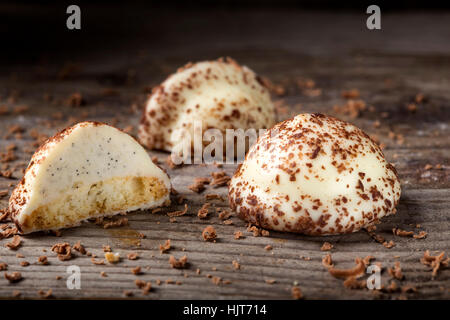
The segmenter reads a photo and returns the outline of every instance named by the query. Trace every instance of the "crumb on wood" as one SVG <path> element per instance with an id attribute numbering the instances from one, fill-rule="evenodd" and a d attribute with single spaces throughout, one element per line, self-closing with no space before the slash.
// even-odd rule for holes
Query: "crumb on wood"
<path id="1" fill-rule="evenodd" d="M 118 253 L 107 252 L 104 254 L 106 261 L 108 261 L 110 263 L 116 263 L 120 261 L 120 254 Z"/>

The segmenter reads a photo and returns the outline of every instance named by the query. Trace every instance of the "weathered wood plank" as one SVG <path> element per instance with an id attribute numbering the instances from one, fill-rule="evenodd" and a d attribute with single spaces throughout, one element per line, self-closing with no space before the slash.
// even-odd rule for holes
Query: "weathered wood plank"
<path id="1" fill-rule="evenodd" d="M 11 143 L 17 144 L 18 159 L 7 164 L 12 168 L 18 166 L 11 179 L 0 177 L 0 189 L 12 190 L 35 148 L 30 134 L 33 127 L 49 136 L 71 123 L 87 119 L 108 122 L 122 128 L 137 125 L 140 116 L 139 109 L 146 97 L 145 87 L 154 85 L 186 61 L 230 55 L 286 88 L 286 95 L 274 98 L 278 104 L 287 107 L 287 113 L 279 113 L 280 120 L 301 112 L 322 112 L 334 114 L 333 107 L 347 102 L 341 96 L 341 91 L 356 88 L 367 105 L 375 107 L 374 111 L 363 110 L 358 118 L 337 114 L 379 138 L 384 145 L 387 158 L 397 166 L 404 190 L 397 214 L 384 220 L 376 231 L 388 240 L 395 240 L 395 247 L 388 249 L 377 243 L 365 232 L 332 237 L 312 237 L 274 232 L 268 237 L 255 237 L 246 230 L 246 223 L 232 216 L 233 225 L 223 225 L 214 212 L 209 219 L 201 220 L 195 214 L 205 201 L 204 194 L 217 193 L 226 197 L 226 188 L 208 189 L 202 194 L 193 193 L 187 187 L 197 176 L 207 176 L 218 168 L 211 166 L 187 166 L 172 170 L 165 167 L 166 153 L 150 151 L 168 171 L 176 190 L 188 200 L 189 212 L 171 224 L 165 212 L 183 208 L 175 204 L 159 213 L 140 212 L 129 214 L 129 227 L 105 229 L 91 223 L 63 231 L 61 238 L 41 233 L 23 237 L 23 243 L 17 252 L 3 247 L 8 240 L 0 240 L 0 261 L 8 264 L 7 272 L 20 271 L 25 279 L 17 284 L 10 284 L 0 277 L 0 298 L 11 297 L 13 290 L 20 290 L 24 298 L 37 298 L 37 290 L 52 288 L 56 298 L 121 298 L 124 290 L 133 291 L 135 298 L 157 299 L 212 298 L 255 299 L 290 299 L 290 287 L 297 281 L 307 299 L 371 299 L 376 296 L 368 290 L 352 290 L 344 288 L 341 281 L 333 278 L 321 264 L 325 252 L 320 251 L 323 241 L 334 244 L 331 254 L 338 267 L 352 267 L 354 258 L 372 255 L 383 265 L 382 281 L 385 285 L 390 278 L 385 269 L 400 261 L 406 279 L 400 283 L 415 285 L 419 292 L 405 294 L 410 298 L 450 298 L 450 272 L 448 268 L 440 271 L 435 280 L 431 280 L 431 271 L 419 261 L 425 250 L 449 252 L 450 236 L 450 125 L 450 49 L 446 29 L 442 29 L 438 21 L 448 16 L 419 15 L 434 32 L 432 37 L 405 27 L 408 22 L 414 30 L 417 15 L 404 16 L 399 23 L 394 16 L 387 16 L 386 25 L 398 33 L 386 32 L 365 41 L 367 34 L 360 30 L 360 17 L 353 15 L 256 13 L 237 13 L 233 21 L 254 18 L 244 33 L 221 34 L 223 43 L 220 47 L 206 46 L 228 22 L 221 16 L 216 22 L 202 13 L 197 14 L 212 26 L 203 32 L 201 41 L 188 32 L 182 41 L 172 26 L 166 34 L 166 46 L 155 47 L 137 36 L 127 47 L 104 55 L 100 50 L 77 59 L 81 69 L 62 80 L 57 76 L 66 61 L 58 60 L 44 64 L 4 66 L 0 79 L 0 104 L 12 108 L 26 104 L 29 109 L 20 114 L 0 115 L 0 153 Z M 73 260 L 62 262 L 49 250 L 54 243 L 67 241 L 72 244 L 79 240 L 91 252 L 102 258 L 102 245 L 109 245 L 123 257 L 119 264 L 94 265 L 90 258 L 76 253 Z M 66 267 L 70 265 L 79 265 L 82 271 L 81 290 L 67 290 Z M 419 240 L 394 236 L 391 231 L 392 227 L 428 232 L 427 238 Z M 315 97 L 306 94 L 297 84 L 298 79 L 313 79 L 321 92 Z M 168 261 L 170 255 L 178 257 L 188 255 L 189 269 L 173 270 Z M 218 235 L 217 243 L 204 242 L 201 237 L 202 228 L 210 224 L 216 228 Z M 64 102 L 73 92 L 81 92 L 87 105 L 73 109 Z M 135 279 L 151 281 L 155 290 L 144 297 L 134 284 Z M 427 99 L 417 105 L 416 113 L 409 112 L 406 107 L 418 93 L 423 93 Z M 171 238 L 173 249 L 167 254 L 160 254 L 158 245 Z M 21 139 L 6 132 L 13 125 L 19 125 L 25 129 Z M 230 280 L 230 284 L 214 285 L 206 274 Z M 389 137 L 389 131 L 405 136 L 402 145 Z M 50 263 L 46 266 L 35 263 L 40 255 L 47 255 Z M 135 277 L 129 269 L 141 265 L 144 274 Z M 134 261 L 126 260 L 126 254 L 136 251 L 141 258 Z M 105 96 L 104 88 L 116 89 L 119 95 Z M 244 232 L 245 239 L 234 240 L 235 229 Z M 211 201 L 215 207 L 228 208 L 227 202 Z M 441 169 L 423 170 L 427 164 L 441 165 Z M 398 298 L 402 293 L 383 294 L 382 298 Z M 226 165 L 223 170 L 232 175 L 235 165 Z M 232 260 L 240 261 L 241 270 L 234 270 Z M 8 196 L 0 198 L 0 208 L 7 205 Z M 147 235 L 137 247 L 139 232 Z M 53 97 L 50 102 L 42 98 L 46 92 Z M 183 284 L 164 284 L 168 278 Z M 26 267 L 19 265 L 24 259 L 32 264 Z M 334 17 L 340 29 L 329 22 Z M 422 49 L 415 46 L 420 40 L 424 44 Z M 100 271 L 105 271 L 109 277 L 100 277 Z M 380 127 L 374 127 L 375 120 L 380 120 Z M 345 35 L 346 42 L 335 40 Z M 274 284 L 265 283 L 270 279 L 276 279 Z M 154 17 L 166 27 L 162 18 Z M 17 258 L 16 253 L 22 254 L 25 258 Z M 164 283 L 156 286 L 157 278 Z M 264 250 L 270 244 L 274 250 Z"/>

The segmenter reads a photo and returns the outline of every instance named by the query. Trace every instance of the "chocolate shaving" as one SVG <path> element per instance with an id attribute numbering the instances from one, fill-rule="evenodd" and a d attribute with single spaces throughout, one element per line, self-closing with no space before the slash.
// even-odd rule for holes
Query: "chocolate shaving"
<path id="1" fill-rule="evenodd" d="M 136 266 L 136 267 L 131 269 L 131 271 L 134 275 L 138 275 L 142 273 L 141 268 L 140 266 Z"/>
<path id="2" fill-rule="evenodd" d="M 160 243 L 159 248 L 161 254 L 162 254 L 169 251 L 171 248 L 171 240 L 169 239 L 167 240 L 166 241 L 164 245 L 161 245 Z"/>
<path id="3" fill-rule="evenodd" d="M 91 262 L 96 265 L 105 265 L 105 261 L 103 259 L 99 260 L 94 259 L 96 258 L 91 258 Z"/>
<path id="4" fill-rule="evenodd" d="M 46 265 L 48 265 L 49 264 L 47 256 L 42 256 L 38 257 L 38 260 L 37 260 L 39 264 Z"/>
<path id="5" fill-rule="evenodd" d="M 430 254 L 429 250 L 426 250 L 423 257 L 420 260 L 422 264 L 432 267 L 432 280 L 436 277 L 438 272 L 441 268 L 442 267 L 446 267 L 449 265 L 450 259 L 449 257 L 445 258 L 445 253 L 444 251 L 439 254 L 435 256 L 430 255 Z"/>
<path id="6" fill-rule="evenodd" d="M 106 229 L 110 228 L 115 227 L 125 226 L 128 225 L 128 220 L 126 217 L 122 217 L 118 219 L 117 220 L 108 222 L 103 225 L 103 228 Z"/>
<path id="7" fill-rule="evenodd" d="M 38 293 L 39 296 L 44 299 L 48 299 L 53 297 L 52 293 L 52 289 L 50 289 L 46 291 L 42 290 L 39 290 Z"/>
<path id="8" fill-rule="evenodd" d="M 232 178 L 228 176 L 225 171 L 218 171 L 220 172 L 215 172 L 211 173 L 213 179 L 210 184 L 212 186 L 215 188 L 218 187 L 226 186 L 227 184 L 231 179 Z"/>
<path id="9" fill-rule="evenodd" d="M 395 264 L 394 268 L 388 268 L 388 272 L 391 277 L 396 279 L 401 280 L 405 277 L 404 276 L 402 273 L 402 270 L 400 266 L 400 262 L 396 261 Z"/>
<path id="10" fill-rule="evenodd" d="M 219 216 L 218 216 L 220 220 L 226 220 L 233 214 L 228 210 L 219 208 L 215 210 L 217 211 L 215 212 L 219 212 Z"/>
<path id="11" fill-rule="evenodd" d="M 235 231 L 234 235 L 234 239 L 238 240 L 239 239 L 240 239 L 244 237 L 242 232 L 240 231 Z"/>
<path id="12" fill-rule="evenodd" d="M 358 89 L 352 89 L 348 90 L 342 91 L 341 96 L 346 99 L 354 99 L 359 98 L 360 94 Z"/>
<path id="13" fill-rule="evenodd" d="M 151 291 L 152 286 L 150 281 L 146 282 L 139 279 L 136 279 L 135 281 L 135 285 L 140 289 L 141 289 L 143 294 L 146 295 Z"/>
<path id="14" fill-rule="evenodd" d="M 376 230 L 376 226 L 372 226 L 365 229 L 372 238 L 377 242 L 381 244 L 385 247 L 389 249 L 395 246 L 395 245 L 394 241 L 390 240 L 389 242 L 385 240 L 385 238 L 384 237 L 380 235 L 375 233 L 374 230 Z"/>
<path id="15" fill-rule="evenodd" d="M 355 276 L 349 276 L 343 283 L 344 287 L 348 288 L 349 289 L 364 289 L 367 285 L 365 280 L 357 280 Z"/>
<path id="16" fill-rule="evenodd" d="M 210 178 L 204 178 L 200 177 L 202 178 L 195 178 L 193 184 L 187 187 L 192 191 L 198 193 L 200 193 L 205 190 L 205 184 L 210 184 L 211 180 Z"/>
<path id="17" fill-rule="evenodd" d="M 205 200 L 216 200 L 225 201 L 224 197 L 221 196 L 217 194 L 206 194 L 205 196 Z"/>
<path id="18" fill-rule="evenodd" d="M 0 240 L 3 239 L 8 238 L 17 234 L 18 233 L 18 229 L 16 227 L 6 226 L 8 227 L 1 232 L 0 233 Z"/>
<path id="19" fill-rule="evenodd" d="M 127 256 L 127 259 L 130 260 L 137 260 L 139 256 L 138 253 L 134 252 L 131 252 L 133 253 L 129 253 Z"/>
<path id="20" fill-rule="evenodd" d="M 417 288 L 413 286 L 409 285 L 406 285 L 401 287 L 401 292 L 404 293 L 414 293 L 418 292 Z"/>
<path id="21" fill-rule="evenodd" d="M 328 267 L 328 270 L 331 275 L 336 278 L 343 278 L 345 279 L 354 276 L 354 277 L 358 277 L 364 274 L 365 270 L 365 265 L 363 260 L 359 258 L 356 258 L 355 261 L 356 266 L 350 269 L 337 269 L 333 266 Z"/>
<path id="22" fill-rule="evenodd" d="M 210 204 L 211 203 L 206 203 L 199 209 L 198 213 L 198 217 L 201 219 L 204 219 L 208 217 L 209 210 Z"/>
<path id="23" fill-rule="evenodd" d="M 322 259 L 322 264 L 325 268 L 329 268 L 333 267 L 333 265 L 332 258 L 330 254 L 325 255 Z"/>
<path id="24" fill-rule="evenodd" d="M 186 203 L 184 209 L 185 210 L 179 211 L 168 212 L 167 215 L 172 218 L 175 217 L 181 216 L 187 213 L 188 209 L 188 205 Z"/>
<path id="25" fill-rule="evenodd" d="M 213 226 L 209 225 L 203 230 L 202 235 L 203 239 L 206 241 L 211 241 L 215 240 L 217 236 L 215 228 Z"/>
<path id="26" fill-rule="evenodd" d="M 177 260 L 174 256 L 170 256 L 169 261 L 170 264 L 172 268 L 181 269 L 186 267 L 187 261 L 187 257 L 186 255 Z"/>
<path id="27" fill-rule="evenodd" d="M 254 237 L 258 237 L 261 236 L 261 229 L 257 228 L 259 227 L 253 226 L 249 226 L 247 229 L 248 232 L 252 232 Z"/>
<path id="28" fill-rule="evenodd" d="M 330 251 L 333 247 L 333 245 L 332 244 L 328 242 L 324 242 L 320 250 L 323 251 Z"/>
<path id="29" fill-rule="evenodd" d="M 13 272 L 10 274 L 9 274 L 5 272 L 4 275 L 5 279 L 6 279 L 11 283 L 15 283 L 21 281 L 23 279 L 21 273 L 19 272 Z"/>
<path id="30" fill-rule="evenodd" d="M 77 241 L 73 246 L 72 248 L 77 251 L 84 255 L 86 254 L 86 251 L 84 247 L 81 243 L 81 241 Z"/>
<path id="31" fill-rule="evenodd" d="M 12 240 L 11 241 L 11 242 L 6 243 L 6 245 L 5 246 L 11 250 L 17 250 L 19 247 L 22 241 L 20 236 L 16 235 L 14 235 Z"/>
<path id="32" fill-rule="evenodd" d="M 417 234 L 413 235 L 413 238 L 416 239 L 423 239 L 427 237 L 428 233 L 424 231 L 420 231 L 419 234 Z"/>
<path id="33" fill-rule="evenodd" d="M 299 300 L 303 298 L 303 295 L 301 289 L 297 286 L 293 286 L 291 290 L 291 294 L 293 299 Z"/>
<path id="34" fill-rule="evenodd" d="M 9 217 L 9 211 L 6 209 L 0 209 L 0 221 L 4 221 L 8 219 L 7 218 Z M 0 238 L 1 240 L 1 236 Z"/>
<path id="35" fill-rule="evenodd" d="M 414 236 L 414 232 L 413 231 L 409 231 L 403 230 L 399 228 L 393 228 L 392 230 L 393 234 L 398 236 L 405 237 Z"/>
<path id="36" fill-rule="evenodd" d="M 389 249 L 395 246 L 395 244 L 393 240 L 391 240 L 388 242 L 386 241 L 382 243 L 383 246 Z"/>
<path id="37" fill-rule="evenodd" d="M 59 260 L 62 261 L 70 260 L 72 257 L 72 255 L 71 248 L 69 243 L 65 242 L 66 243 L 58 243 L 52 246 L 51 250 L 56 253 Z"/>

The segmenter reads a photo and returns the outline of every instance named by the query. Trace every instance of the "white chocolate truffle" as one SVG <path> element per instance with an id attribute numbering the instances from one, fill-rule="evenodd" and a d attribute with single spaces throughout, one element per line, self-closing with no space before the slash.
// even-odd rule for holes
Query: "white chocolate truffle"
<path id="1" fill-rule="evenodd" d="M 139 209 L 147 209 L 169 203 L 169 195 L 171 187 L 169 177 L 158 167 L 154 164 L 142 146 L 131 136 L 113 127 L 97 122 L 82 122 L 66 129 L 46 141 L 33 156 L 22 180 L 14 190 L 9 201 L 9 211 L 20 232 L 25 233 L 43 230 L 53 230 L 78 225 L 82 221 L 93 217 L 107 216 Z"/>
<path id="2" fill-rule="evenodd" d="M 208 129 L 219 129 L 224 135 L 226 129 L 266 129 L 272 127 L 275 123 L 275 110 L 268 90 L 253 71 L 246 67 L 238 64 L 233 60 L 229 58 L 225 60 L 207 61 L 187 65 L 176 73 L 170 76 L 159 86 L 155 88 L 146 105 L 139 128 L 138 138 L 143 145 L 151 149 L 157 149 L 171 151 L 185 139 L 189 139 L 193 149 L 194 121 L 201 122 L 199 128 L 204 132 Z M 200 147 L 207 144 L 203 142 Z"/>
<path id="3" fill-rule="evenodd" d="M 387 162 L 379 146 L 368 137 L 362 130 L 346 122 L 320 114 L 302 114 L 280 123 L 260 137 L 255 145 L 251 147 L 244 162 L 238 169 L 232 179 L 229 188 L 230 207 L 242 218 L 253 224 L 269 229 L 315 235 L 320 235 L 350 233 L 379 222 L 382 217 L 394 213 L 400 197 L 401 189 L 395 168 Z"/>

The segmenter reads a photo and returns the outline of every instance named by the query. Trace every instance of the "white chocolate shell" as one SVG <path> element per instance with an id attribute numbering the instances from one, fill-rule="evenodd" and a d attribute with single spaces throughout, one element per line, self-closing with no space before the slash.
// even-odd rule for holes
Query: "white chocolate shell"
<path id="1" fill-rule="evenodd" d="M 194 133 L 194 121 L 201 121 L 200 126 L 203 132 L 208 129 L 218 129 L 223 133 L 228 129 L 253 129 L 257 130 L 272 127 L 275 123 L 275 113 L 268 89 L 261 82 L 255 73 L 247 67 L 238 65 L 234 60 L 228 58 L 227 60 L 208 61 L 187 65 L 174 74 L 170 76 L 159 86 L 155 88 L 146 105 L 139 128 L 138 138 L 143 145 L 151 149 L 160 149 L 172 152 L 176 145 L 188 137 L 193 141 Z"/>
<path id="2" fill-rule="evenodd" d="M 82 220 L 102 216 L 107 216 L 130 211 L 155 207 L 168 203 L 171 186 L 169 178 L 161 169 L 154 164 L 143 147 L 131 136 L 113 127 L 97 122 L 82 122 L 64 130 L 46 141 L 33 156 L 22 180 L 14 190 L 9 201 L 9 211 L 19 230 L 23 233 L 45 230 L 53 230 L 78 225 Z"/>
<path id="3" fill-rule="evenodd" d="M 315 235 L 351 233 L 378 222 L 383 217 L 395 212 L 401 193 L 400 183 L 395 168 L 387 162 L 379 146 L 368 137 L 362 130 L 346 122 L 320 114 L 302 114 L 280 123 L 260 137 L 255 145 L 251 147 L 244 162 L 238 169 L 232 179 L 229 188 L 229 198 L 231 207 L 244 219 L 259 226 L 269 229 Z"/>

